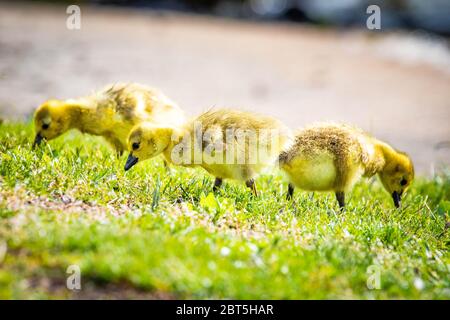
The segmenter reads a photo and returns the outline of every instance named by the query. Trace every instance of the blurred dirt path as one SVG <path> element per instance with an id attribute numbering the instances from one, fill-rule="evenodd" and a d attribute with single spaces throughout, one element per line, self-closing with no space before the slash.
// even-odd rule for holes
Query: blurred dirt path
<path id="1" fill-rule="evenodd" d="M 438 163 L 450 163 L 449 143 L 450 139 L 450 68 L 448 52 L 438 51 L 439 60 L 436 64 L 427 57 L 428 49 L 418 51 L 425 57 L 411 60 L 391 53 L 411 52 L 406 48 L 398 48 L 402 35 L 377 35 L 359 32 L 339 32 L 298 25 L 245 23 L 204 17 L 196 17 L 131 10 L 82 6 L 82 29 L 73 31 L 66 29 L 65 6 L 23 5 L 0 3 L 0 113 L 7 117 L 28 116 L 39 103 L 48 98 L 65 98 L 83 95 L 110 82 L 135 81 L 159 87 L 192 115 L 213 106 L 238 107 L 270 114 L 278 117 L 294 128 L 315 121 L 343 121 L 358 125 L 412 155 L 418 171 L 427 174 Z M 434 147 L 439 143 L 444 147 L 438 150 Z"/>

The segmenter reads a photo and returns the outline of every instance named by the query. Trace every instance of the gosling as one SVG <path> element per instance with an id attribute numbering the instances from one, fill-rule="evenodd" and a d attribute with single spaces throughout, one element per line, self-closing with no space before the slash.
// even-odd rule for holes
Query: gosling
<path id="1" fill-rule="evenodd" d="M 124 169 L 128 170 L 139 162 L 163 153 L 166 160 L 173 164 L 189 167 L 200 166 L 215 177 L 213 191 L 217 190 L 222 185 L 223 179 L 232 179 L 246 182 L 246 186 L 250 188 L 255 196 L 258 194 L 254 178 L 261 172 L 270 166 L 274 165 L 280 152 L 286 148 L 288 143 L 292 140 L 290 130 L 277 120 L 270 117 L 247 112 L 225 109 L 209 110 L 188 122 L 185 126 L 177 128 L 157 125 L 150 123 L 142 123 L 134 127 L 129 136 L 128 145 L 130 153 Z"/>
<path id="2" fill-rule="evenodd" d="M 183 111 L 173 102 L 158 90 L 135 83 L 109 85 L 103 89 L 88 96 L 76 99 L 62 100 L 49 100 L 38 107 L 34 116 L 34 122 L 36 135 L 33 146 L 39 145 L 44 140 L 51 140 L 71 129 L 77 129 L 81 132 L 104 137 L 120 156 L 127 147 L 127 138 L 133 126 L 143 121 L 171 125 L 180 125 L 185 122 Z"/>
<path id="3" fill-rule="evenodd" d="M 292 198 L 295 187 L 311 191 L 334 191 L 341 210 L 345 207 L 345 192 L 349 191 L 355 183 L 361 176 L 368 177 L 378 174 L 383 186 L 392 197 L 395 207 L 399 208 L 401 204 L 401 198 L 414 179 L 414 169 L 412 161 L 407 154 L 397 151 L 387 144 L 373 137 L 359 129 L 345 125 L 329 124 L 320 124 L 303 130 L 296 135 L 294 143 L 290 148 L 280 154 L 279 161 L 281 169 L 286 173 L 290 181 L 288 188 L 287 199 Z"/>

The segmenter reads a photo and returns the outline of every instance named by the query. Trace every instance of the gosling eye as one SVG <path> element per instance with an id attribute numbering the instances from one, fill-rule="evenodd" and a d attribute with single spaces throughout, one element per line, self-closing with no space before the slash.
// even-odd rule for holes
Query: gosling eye
<path id="1" fill-rule="evenodd" d="M 49 128 L 49 124 L 44 124 L 46 123 L 42 124 L 42 129 L 44 129 L 45 130 Z"/>
<path id="2" fill-rule="evenodd" d="M 407 184 L 407 180 L 403 178 L 400 182 L 401 187 L 402 186 L 405 186 Z"/>
<path id="3" fill-rule="evenodd" d="M 139 149 L 140 145 L 139 143 L 135 142 L 132 144 L 132 149 L 135 150 Z"/>

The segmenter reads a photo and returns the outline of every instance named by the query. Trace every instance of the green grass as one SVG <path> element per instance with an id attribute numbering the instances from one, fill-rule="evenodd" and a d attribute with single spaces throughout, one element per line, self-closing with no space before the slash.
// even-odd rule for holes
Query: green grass
<path id="1" fill-rule="evenodd" d="M 83 290 L 95 292 L 108 285 L 134 290 L 140 294 L 151 293 L 170 298 L 301 299 L 370 299 L 377 298 L 450 299 L 450 239 L 448 227 L 450 201 L 450 173 L 444 173 L 429 180 L 418 178 L 406 196 L 403 209 L 395 211 L 390 198 L 376 179 L 360 182 L 349 195 L 348 209 L 340 215 L 333 195 L 296 191 L 293 202 L 285 200 L 286 185 L 278 173 L 262 176 L 256 181 L 261 195 L 255 199 L 243 184 L 227 182 L 217 195 L 210 194 L 213 178 L 200 169 L 174 168 L 167 173 L 160 158 L 141 163 L 128 172 L 123 171 L 125 156 L 119 160 L 101 139 L 71 132 L 35 150 L 31 150 L 32 130 L 30 125 L 5 123 L 0 128 L 0 298 L 45 298 L 74 297 L 65 287 L 66 268 L 74 263 L 81 267 Z M 372 266 L 379 269 L 380 289 L 369 289 L 367 284 Z"/>

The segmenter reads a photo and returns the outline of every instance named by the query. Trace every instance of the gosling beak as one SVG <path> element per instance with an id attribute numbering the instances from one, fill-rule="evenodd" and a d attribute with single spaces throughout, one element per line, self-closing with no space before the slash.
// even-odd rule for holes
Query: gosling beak
<path id="1" fill-rule="evenodd" d="M 43 138 L 38 132 L 38 135 L 37 133 L 33 144 L 33 148 L 36 148 L 34 147 L 39 146 L 43 139 Z"/>
<path id="2" fill-rule="evenodd" d="M 138 162 L 138 158 L 133 156 L 131 153 L 130 153 L 128 157 L 124 168 L 125 170 L 126 171 L 127 171 L 132 167 Z"/>
<path id="3" fill-rule="evenodd" d="M 393 197 L 394 204 L 396 208 L 400 208 L 401 206 L 401 194 L 396 191 L 395 190 L 392 194 L 392 199 Z"/>

